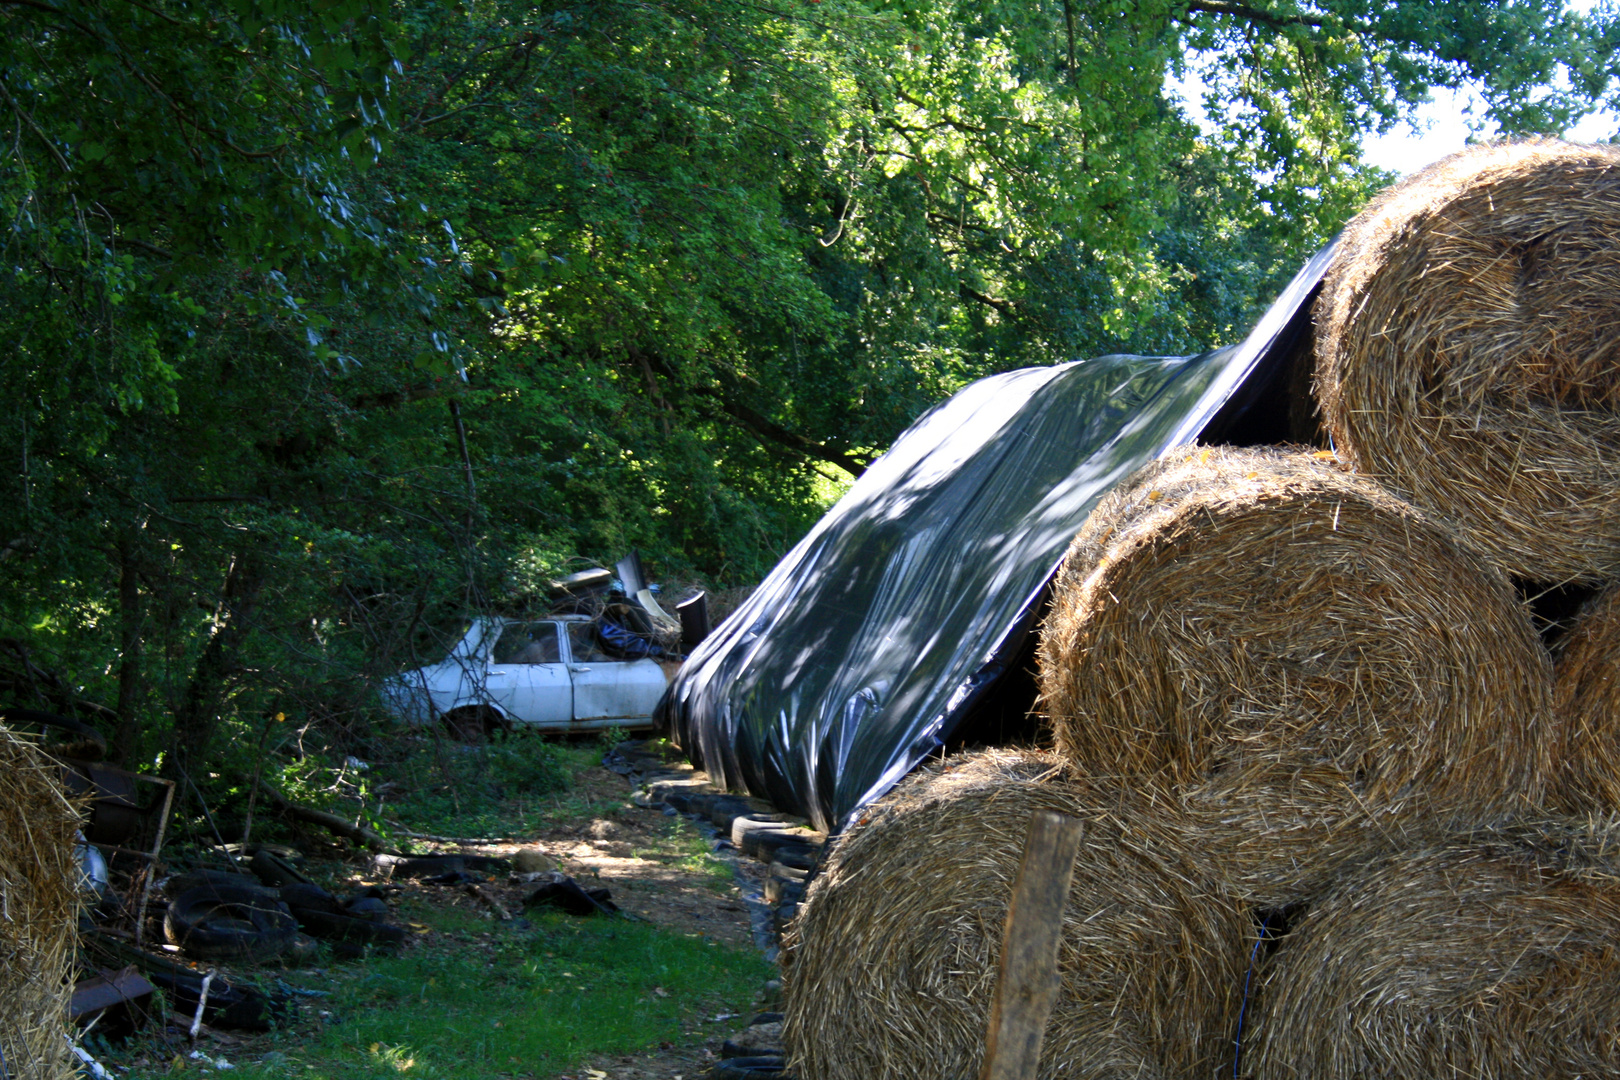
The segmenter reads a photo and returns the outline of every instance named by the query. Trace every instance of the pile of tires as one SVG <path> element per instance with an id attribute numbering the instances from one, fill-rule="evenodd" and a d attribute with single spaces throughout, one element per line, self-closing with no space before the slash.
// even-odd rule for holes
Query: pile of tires
<path id="1" fill-rule="evenodd" d="M 406 930 L 387 921 L 389 912 L 379 890 L 369 889 L 344 900 L 310 881 L 286 857 L 260 850 L 248 861 L 252 874 L 199 869 L 172 877 L 165 887 L 170 899 L 164 918 L 165 938 L 191 959 L 259 964 L 276 960 L 298 962 L 312 958 L 322 941 L 340 956 L 360 956 L 370 949 L 397 947 L 409 937 Z"/>

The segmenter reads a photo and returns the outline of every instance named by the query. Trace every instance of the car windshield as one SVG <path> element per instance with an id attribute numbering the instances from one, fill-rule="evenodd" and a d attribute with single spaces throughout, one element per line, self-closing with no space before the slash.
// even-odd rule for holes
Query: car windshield
<path id="1" fill-rule="evenodd" d="M 551 622 L 538 622 L 529 624 L 509 624 L 503 630 L 494 648 L 492 659 L 495 664 L 543 664 L 560 662 L 561 657 L 556 625 Z"/>
<path id="2" fill-rule="evenodd" d="M 568 623 L 567 627 L 574 663 L 587 663 L 610 662 L 617 660 L 602 648 L 594 626 L 588 623 Z"/>

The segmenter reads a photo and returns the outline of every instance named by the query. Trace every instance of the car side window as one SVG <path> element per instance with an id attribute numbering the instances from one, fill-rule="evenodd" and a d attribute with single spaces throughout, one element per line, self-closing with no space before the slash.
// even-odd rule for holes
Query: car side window
<path id="1" fill-rule="evenodd" d="M 495 664 L 547 664 L 561 662 L 560 648 L 555 623 L 541 622 L 530 624 L 513 624 L 505 627 L 494 649 L 492 659 Z"/>
<path id="2" fill-rule="evenodd" d="M 598 640 L 593 625 L 586 623 L 568 623 L 567 627 L 574 663 L 591 663 L 616 662 L 616 659 L 603 650 Z"/>

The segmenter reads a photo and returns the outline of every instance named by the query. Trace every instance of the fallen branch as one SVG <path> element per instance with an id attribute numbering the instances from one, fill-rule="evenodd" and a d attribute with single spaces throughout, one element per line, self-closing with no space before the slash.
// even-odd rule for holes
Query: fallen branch
<path id="1" fill-rule="evenodd" d="M 192 1022 L 189 1029 L 189 1037 L 194 1042 L 198 1037 L 208 999 L 210 987 L 217 971 L 211 968 L 205 975 L 202 981 L 198 1002 Z"/>
<path id="2" fill-rule="evenodd" d="M 276 788 L 267 782 L 261 781 L 260 788 L 270 801 L 281 812 L 298 820 L 321 827 L 375 853 L 398 854 L 381 835 L 372 830 L 334 814 L 294 803 Z"/>
<path id="3" fill-rule="evenodd" d="M 493 837 L 471 838 L 445 836 L 412 831 L 396 821 L 389 820 L 387 824 L 404 836 L 413 839 L 441 843 L 471 846 L 522 843 L 528 842 L 528 838 L 514 837 Z"/>

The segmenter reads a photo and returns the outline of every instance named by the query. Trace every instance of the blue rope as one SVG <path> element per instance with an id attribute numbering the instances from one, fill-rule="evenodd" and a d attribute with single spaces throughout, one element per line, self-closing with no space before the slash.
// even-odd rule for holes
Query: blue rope
<path id="1" fill-rule="evenodd" d="M 1233 1079 L 1238 1080 L 1241 1053 L 1243 1024 L 1249 999 L 1250 981 L 1259 949 L 1267 934 L 1267 925 L 1261 924 L 1245 976 L 1243 996 L 1238 1020 L 1236 1037 L 1234 1041 L 1234 1056 Z"/>

